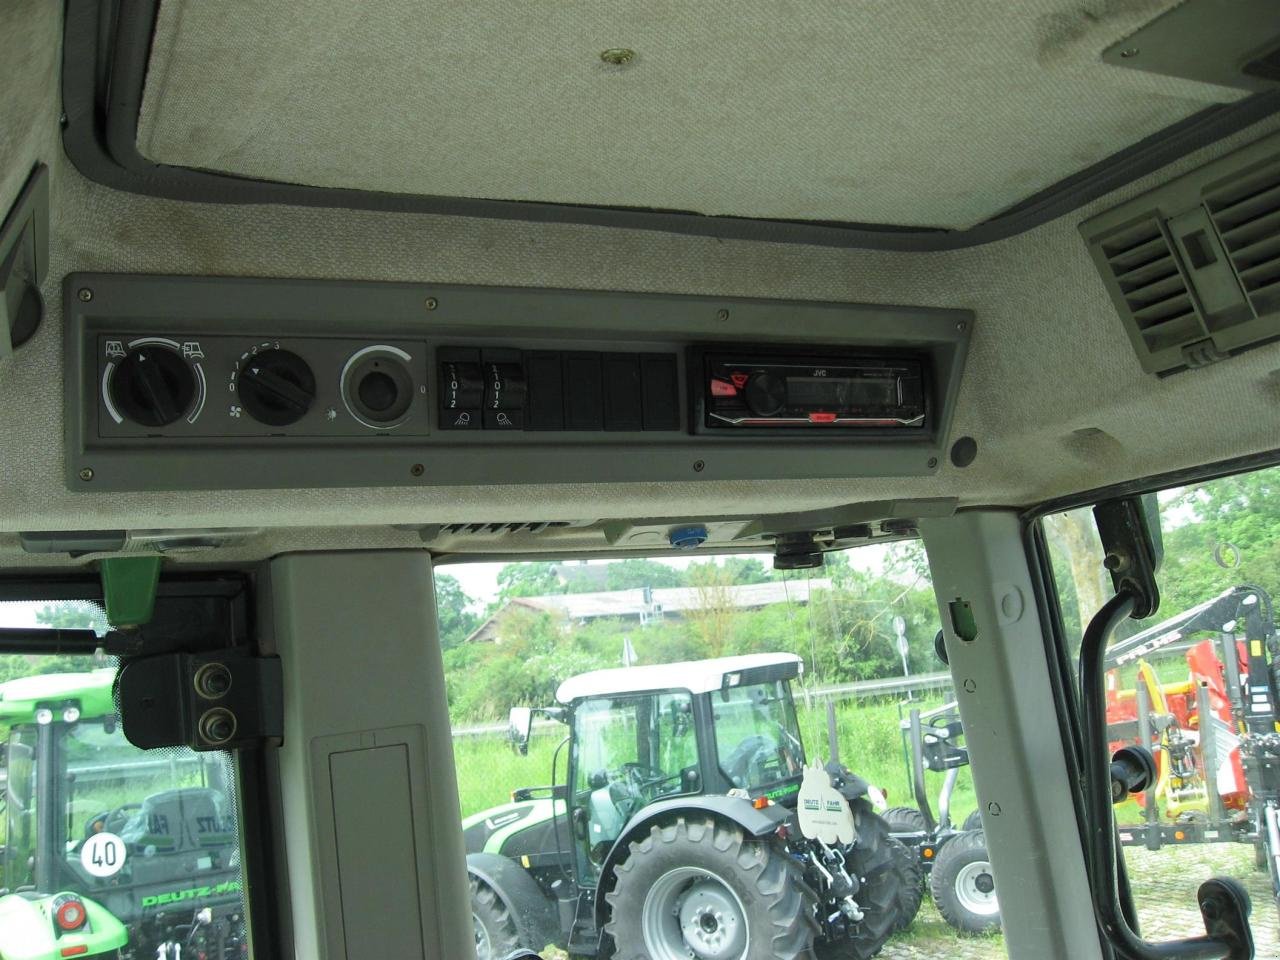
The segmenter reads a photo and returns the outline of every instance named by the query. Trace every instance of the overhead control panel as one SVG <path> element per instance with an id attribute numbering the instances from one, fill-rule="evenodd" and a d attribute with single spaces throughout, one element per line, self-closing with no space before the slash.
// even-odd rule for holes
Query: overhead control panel
<path id="1" fill-rule="evenodd" d="M 74 490 L 128 490 L 748 479 L 920 475 L 936 470 L 946 443 L 973 317 L 967 311 L 599 292 L 425 285 L 73 274 L 65 284 L 67 481 Z"/>

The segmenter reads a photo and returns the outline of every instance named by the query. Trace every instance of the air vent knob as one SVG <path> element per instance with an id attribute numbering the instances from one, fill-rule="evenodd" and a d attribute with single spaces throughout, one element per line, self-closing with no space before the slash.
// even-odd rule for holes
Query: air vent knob
<path id="1" fill-rule="evenodd" d="M 296 422 L 306 414 L 315 399 L 316 389 L 315 377 L 308 363 L 296 354 L 282 349 L 270 349 L 254 356 L 245 362 L 239 373 L 237 390 L 241 404 L 247 413 L 259 422 L 273 426 L 285 426 Z"/>
<path id="2" fill-rule="evenodd" d="M 743 396 L 747 406 L 754 415 L 761 417 L 774 416 L 783 409 L 786 399 L 786 386 L 785 381 L 771 373 L 759 371 L 749 376 L 743 389 Z"/>
<path id="3" fill-rule="evenodd" d="M 160 345 L 148 344 L 133 349 L 121 359 L 110 377 L 110 397 L 121 415 L 144 427 L 158 428 L 172 424 L 186 414 L 196 395 L 196 379 L 192 367 L 174 350 Z"/>

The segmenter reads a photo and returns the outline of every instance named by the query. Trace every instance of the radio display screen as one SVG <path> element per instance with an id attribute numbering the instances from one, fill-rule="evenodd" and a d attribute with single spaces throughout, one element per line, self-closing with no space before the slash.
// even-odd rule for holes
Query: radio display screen
<path id="1" fill-rule="evenodd" d="M 864 378 L 821 377 L 790 377 L 786 379 L 787 403 L 799 406 L 834 406 L 844 408 L 867 406 L 895 406 L 899 404 L 898 377 Z"/>

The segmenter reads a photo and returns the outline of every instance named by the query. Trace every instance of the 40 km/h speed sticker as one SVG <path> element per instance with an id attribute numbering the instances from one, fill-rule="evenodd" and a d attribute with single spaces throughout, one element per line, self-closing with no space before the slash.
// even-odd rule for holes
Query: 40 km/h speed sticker
<path id="1" fill-rule="evenodd" d="M 81 863 L 85 870 L 93 876 L 101 878 L 111 877 L 122 869 L 126 858 L 126 845 L 120 837 L 109 833 L 99 833 L 93 835 L 85 841 L 80 854 Z"/>

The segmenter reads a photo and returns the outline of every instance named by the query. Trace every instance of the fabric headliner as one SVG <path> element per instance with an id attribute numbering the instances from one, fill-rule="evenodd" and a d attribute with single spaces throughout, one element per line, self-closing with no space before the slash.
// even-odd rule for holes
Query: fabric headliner
<path id="1" fill-rule="evenodd" d="M 58 97 L 47 81 L 59 54 L 56 5 L 24 0 L 29 20 L 24 32 L 0 35 L 0 118 L 19 109 L 28 138 L 0 148 L 21 162 L 43 158 L 53 167 L 52 265 L 43 291 L 49 314 L 34 339 L 0 368 L 0 531 L 263 526 L 277 531 L 244 546 L 264 557 L 286 549 L 381 542 L 369 528 L 389 524 L 651 517 L 710 517 L 807 509 L 852 502 L 954 496 L 964 505 L 1022 505 L 1084 489 L 1280 447 L 1280 343 L 1202 370 L 1161 380 L 1143 375 L 1076 229 L 1081 219 L 1280 127 L 1276 117 L 1185 159 L 1070 216 L 996 244 L 956 252 L 915 255 L 720 240 L 595 227 L 275 206 L 231 206 L 173 202 L 112 191 L 80 177 L 57 148 Z M 947 465 L 933 478 L 552 485 L 113 494 L 68 487 L 63 478 L 61 280 L 73 270 L 456 282 L 969 307 L 978 318 L 953 433 L 978 439 L 978 460 L 965 471 Z M 23 72 L 11 71 L 26 43 L 39 53 Z M 0 552 L 14 551 L 13 539 L 0 538 Z M 407 547 L 415 534 L 393 537 Z"/>
<path id="2" fill-rule="evenodd" d="M 162 0 L 137 136 L 141 154 L 157 162 L 296 184 L 414 194 L 686 210 L 704 214 L 965 228 L 1215 102 L 1237 99 L 1241 92 L 1107 66 L 1099 52 L 1176 2 L 1167 0 L 871 0 L 778 4 L 770 0 L 662 0 L 638 4 L 621 0 L 432 2 L 413 0 Z M 633 48 L 635 60 L 619 68 L 600 61 L 602 49 Z"/>

